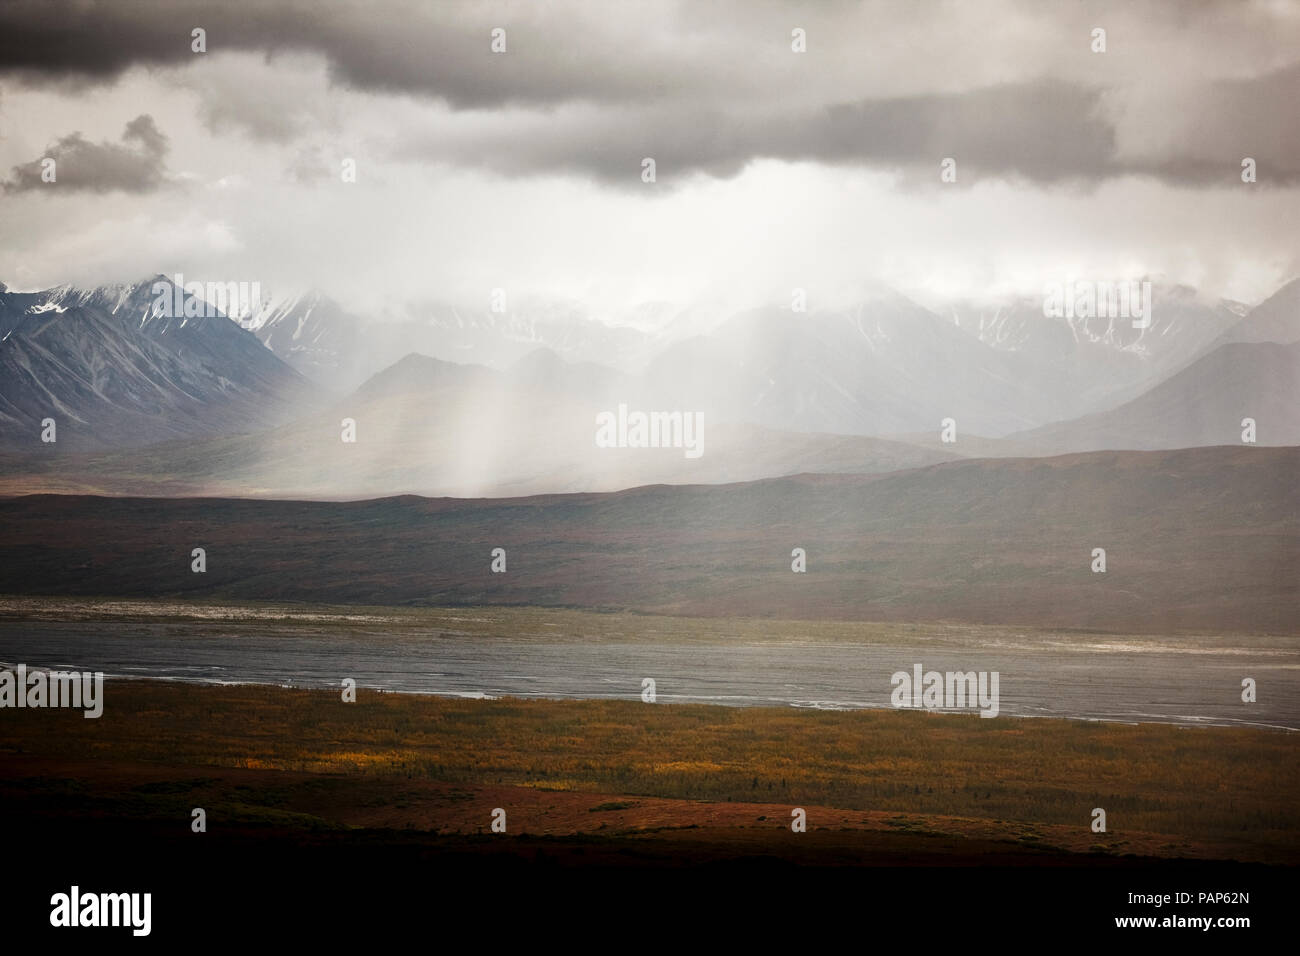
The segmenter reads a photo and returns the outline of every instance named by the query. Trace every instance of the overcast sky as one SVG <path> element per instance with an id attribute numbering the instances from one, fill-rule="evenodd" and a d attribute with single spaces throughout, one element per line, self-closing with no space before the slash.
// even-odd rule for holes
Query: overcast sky
<path id="1" fill-rule="evenodd" d="M 265 291 L 317 286 L 357 309 L 421 298 L 486 307 L 492 288 L 505 288 L 513 302 L 555 297 L 614 320 L 639 303 L 788 304 L 792 287 L 807 288 L 810 307 L 842 303 L 881 283 L 922 299 L 1038 294 L 1047 282 L 1149 275 L 1251 303 L 1300 273 L 1300 4 L 1291 2 L 1101 3 L 984 2 L 810 3 L 480 3 L 125 0 L 0 0 L 0 280 L 15 288 L 130 280 L 159 272 L 223 281 L 260 281 Z M 1242 158 L 1257 160 L 1258 183 L 1241 182 Z M 42 158 L 56 158 L 58 182 L 41 182 Z M 943 158 L 957 160 L 957 183 L 939 181 Z M 193 28 L 206 29 L 207 53 L 191 51 Z M 642 183 L 643 158 L 656 159 L 657 182 Z M 492 29 L 504 28 L 506 52 L 492 53 Z M 791 51 L 793 29 L 806 31 L 806 53 Z M 1095 27 L 1106 29 L 1106 53 L 1092 52 Z M 356 160 L 357 182 L 342 182 L 344 160 Z"/>

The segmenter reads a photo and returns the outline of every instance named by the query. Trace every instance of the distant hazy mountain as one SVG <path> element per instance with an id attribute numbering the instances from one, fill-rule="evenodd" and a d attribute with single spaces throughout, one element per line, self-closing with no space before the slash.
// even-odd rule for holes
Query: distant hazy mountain
<path id="1" fill-rule="evenodd" d="M 938 436 L 941 419 L 954 418 L 959 434 L 995 437 L 1113 405 L 1150 385 L 1240 320 L 1240 307 L 1233 303 L 1206 304 L 1187 288 L 1155 290 L 1154 317 L 1148 329 L 1132 329 L 1132 319 L 1060 319 L 1044 316 L 1042 299 L 1018 301 L 986 312 L 955 305 L 943 317 L 899 295 L 881 295 L 850 310 L 798 314 L 776 309 L 741 314 L 720 325 L 712 334 L 683 341 L 663 351 L 651 365 L 645 378 L 668 394 L 712 409 L 723 420 L 750 421 L 774 427 L 876 435 L 921 433 Z"/>
<path id="2" fill-rule="evenodd" d="M 990 347 L 1008 355 L 1016 370 L 1016 377 L 1035 404 L 1034 416 L 1040 422 L 1072 418 L 1113 406 L 1135 396 L 1197 356 L 1219 336 L 1240 325 L 1246 306 L 1227 300 L 1208 302 L 1186 287 L 1153 286 L 1154 306 L 1148 328 L 1134 329 L 1132 318 L 1044 316 L 1043 297 L 1017 299 L 998 305 L 981 307 L 958 303 L 943 310 L 946 317 Z"/>
<path id="3" fill-rule="evenodd" d="M 316 389 L 223 314 L 171 317 L 157 302 L 154 283 L 172 284 L 161 276 L 142 283 L 85 290 L 64 287 L 35 293 L 0 292 L 0 445 L 11 450 L 59 452 L 118 446 L 137 446 L 165 440 L 264 429 L 300 414 Z M 40 442 L 42 419 L 55 419 L 57 440 L 52 446 Z"/>
<path id="4" fill-rule="evenodd" d="M 955 418 L 961 430 L 995 437 L 1106 408 L 1136 395 L 1192 358 L 1240 320 L 1243 306 L 1230 302 L 1207 303 L 1186 287 L 1156 288 L 1154 318 L 1149 329 L 1133 330 L 1131 320 L 1045 318 L 1041 299 L 1015 301 L 996 307 L 950 306 L 939 315 L 888 291 L 846 310 L 799 313 L 773 308 L 720 317 L 703 308 L 682 310 L 665 303 L 648 303 L 620 317 L 631 325 L 614 326 L 562 305 L 530 305 L 502 313 L 465 311 L 437 302 L 408 307 L 395 314 L 358 316 L 317 293 L 270 302 L 241 321 L 272 350 L 308 377 L 341 394 L 412 352 L 445 360 L 503 369 L 541 347 L 571 362 L 590 362 L 642 377 L 638 390 L 659 402 L 707 411 L 715 421 L 749 423 L 777 429 L 868 435 L 937 430 L 942 418 Z"/>
<path id="5" fill-rule="evenodd" d="M 1250 310 L 1245 319 L 1232 327 L 1216 340 L 1215 346 L 1232 342 L 1273 342 L 1281 344 L 1289 344 L 1300 341 L 1300 278 L 1285 285 L 1266 300 Z"/>
<path id="6" fill-rule="evenodd" d="M 349 311 L 317 291 L 270 301 L 240 320 L 243 327 L 254 333 L 268 348 L 307 377 L 337 393 L 345 393 L 412 352 L 454 362 L 503 368 L 541 347 L 550 349 L 570 360 L 625 367 L 639 363 L 650 336 L 634 328 L 611 326 L 564 307 L 529 305 L 497 314 L 486 308 L 475 313 L 436 303 L 413 304 L 393 314 L 363 316 Z"/>
<path id="7" fill-rule="evenodd" d="M 254 334 L 263 345 L 300 373 L 323 387 L 337 391 L 345 390 L 350 382 L 365 376 L 369 363 L 375 359 L 363 333 L 362 322 L 326 297 L 313 292 L 265 302 L 259 308 L 239 320 L 241 326 Z"/>
<path id="8" fill-rule="evenodd" d="M 1241 444 L 1243 418 L 1255 419 L 1258 445 L 1300 445 L 1300 344 L 1281 345 L 1270 342 L 1236 342 L 1220 346 L 1144 394 L 1109 411 L 1043 427 L 1011 437 L 1021 445 L 1032 445 L 1048 453 L 1065 450 L 1182 448 L 1195 446 Z"/>
<path id="9" fill-rule="evenodd" d="M 261 300 L 240 312 L 242 328 L 222 315 L 171 319 L 157 310 L 151 282 L 83 290 L 66 287 L 32 294 L 0 292 L 0 443 L 26 449 L 46 416 L 60 420 L 60 451 L 259 431 L 293 422 L 334 422 L 360 407 L 370 441 L 393 435 L 381 463 L 410 477 L 437 476 L 412 488 L 476 488 L 493 475 L 492 488 L 586 489 L 624 480 L 680 481 L 822 470 L 831 462 L 868 472 L 882 459 L 915 461 L 884 447 L 828 450 L 777 435 L 916 436 L 932 455 L 1033 454 L 1119 444 L 1136 448 L 1232 440 L 1219 419 L 1256 417 L 1261 443 L 1292 441 L 1285 406 L 1294 389 L 1283 359 L 1270 360 L 1256 379 L 1239 361 L 1204 364 L 1169 388 L 1186 390 L 1156 422 L 1144 420 L 1135 398 L 1223 344 L 1296 340 L 1300 281 L 1286 286 L 1243 319 L 1235 302 L 1206 302 L 1187 288 L 1157 288 L 1152 326 L 1134 330 L 1130 319 L 1050 319 L 1037 299 L 986 311 L 953 305 L 943 316 L 887 290 L 849 309 L 799 313 L 783 309 L 757 309 L 719 321 L 704 309 L 685 310 L 650 302 L 624 316 L 635 326 L 610 326 L 570 306 L 534 303 L 503 312 L 468 313 L 439 303 L 409 307 L 381 317 L 356 315 L 320 294 Z M 712 434 L 769 434 L 772 449 L 748 448 L 749 464 L 682 462 L 671 455 L 647 469 L 653 454 L 591 456 L 593 415 L 622 403 L 638 409 L 703 413 Z M 375 465 L 348 486 L 392 489 L 397 478 L 379 480 Z M 942 420 L 955 419 L 959 444 L 949 447 L 936 442 Z M 437 458 L 437 467 L 400 458 L 404 446 Z M 284 460 L 272 484 L 307 467 Z M 796 445 L 812 455 L 803 468 L 793 457 Z M 312 398 L 308 377 L 331 393 Z M 1258 414 L 1229 410 L 1233 403 L 1253 406 Z"/>
<path id="10" fill-rule="evenodd" d="M 263 433 L 166 444 L 127 455 L 96 454 L 56 472 L 33 472 L 31 462 L 9 462 L 0 489 L 9 492 L 47 488 L 145 494 L 230 494 L 342 498 L 404 493 L 469 496 L 609 490 L 656 483 L 714 483 L 809 472 L 878 473 L 955 459 L 951 452 L 867 437 L 790 432 L 747 425 L 724 425 L 704 415 L 700 458 L 687 459 L 684 448 L 598 448 L 595 442 L 597 414 L 629 404 L 632 411 L 670 410 L 640 401 L 634 380 L 595 364 L 567 362 L 543 349 L 502 371 L 411 354 L 324 410 Z M 356 443 L 342 442 L 342 420 L 355 421 Z"/>
<path id="11" fill-rule="evenodd" d="M 1006 433 L 1038 420 L 1007 357 L 914 303 L 893 295 L 845 311 L 802 314 L 773 309 L 739 314 L 721 325 L 712 335 L 687 339 L 662 352 L 644 374 L 646 385 L 669 404 L 707 409 L 715 418 L 788 429 L 867 435 L 938 429 L 943 418 L 957 418 L 960 427 L 989 434 Z"/>

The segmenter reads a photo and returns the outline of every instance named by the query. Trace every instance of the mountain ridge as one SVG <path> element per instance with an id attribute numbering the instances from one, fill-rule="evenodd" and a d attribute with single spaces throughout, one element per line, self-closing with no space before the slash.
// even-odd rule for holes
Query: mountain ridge
<path id="1" fill-rule="evenodd" d="M 57 437 L 48 452 L 150 444 L 159 441 L 264 428 L 287 420 L 313 398 L 317 390 L 233 321 L 205 306 L 197 316 L 174 316 L 157 306 L 158 296 L 170 297 L 175 289 L 164 276 L 134 284 L 83 291 L 65 287 L 38 293 L 0 293 L 0 445 L 12 448 L 39 447 L 43 419 L 54 418 Z"/>
<path id="2" fill-rule="evenodd" d="M 13 593 L 470 606 L 525 604 L 716 616 L 963 622 L 1150 633 L 1222 631 L 1293 634 L 1300 628 L 1300 485 L 1300 448 L 1215 447 L 1151 452 L 1092 452 L 1050 458 L 966 460 L 871 476 L 795 476 L 721 485 L 645 486 L 608 493 L 477 499 L 399 496 L 348 502 L 223 499 L 112 498 L 56 495 L 0 498 L 0 591 Z M 207 574 L 190 573 L 190 548 L 207 550 Z M 491 550 L 507 550 L 509 573 L 490 573 Z M 807 573 L 791 573 L 793 548 L 806 551 Z M 1092 571 L 1096 547 L 1107 551 L 1106 573 Z M 48 539 L 53 514 L 68 533 Z"/>

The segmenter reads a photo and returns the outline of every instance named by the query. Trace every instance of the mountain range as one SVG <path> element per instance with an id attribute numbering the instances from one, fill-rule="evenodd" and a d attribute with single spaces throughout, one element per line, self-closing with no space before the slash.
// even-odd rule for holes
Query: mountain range
<path id="1" fill-rule="evenodd" d="M 1043 449 L 1044 453 L 1101 449 L 1153 449 L 1241 443 L 1246 418 L 1255 422 L 1255 442 L 1266 445 L 1300 445 L 1300 281 L 1293 281 L 1256 307 L 1168 377 L 1138 397 L 1107 410 L 1011 436 L 1014 441 Z"/>
<path id="2" fill-rule="evenodd" d="M 964 432 L 998 437 L 1109 408 L 1138 394 L 1238 327 L 1247 308 L 1233 301 L 1207 301 L 1186 286 L 1157 287 L 1151 327 L 1137 331 L 1128 320 L 1046 317 L 1040 299 L 1018 299 L 993 307 L 956 303 L 932 312 L 896 293 L 880 292 L 850 308 L 801 313 L 773 307 L 720 318 L 657 307 L 658 331 L 610 325 L 563 307 L 500 314 L 426 303 L 397 317 L 363 318 L 316 292 L 271 303 L 240 321 L 282 359 L 328 388 L 348 390 L 410 353 L 503 369 L 540 347 L 572 362 L 600 364 L 625 375 L 624 392 L 650 394 L 662 407 L 689 407 L 707 411 L 713 419 L 785 429 L 875 436 L 936 428 L 943 417 L 957 418 Z"/>
<path id="3" fill-rule="evenodd" d="M 399 493 L 493 495 L 603 491 L 643 484 L 743 481 L 802 472 L 875 474 L 968 457 L 1037 456 L 1106 448 L 1147 449 L 1241 443 L 1242 419 L 1254 419 L 1259 445 L 1300 444 L 1300 281 L 1293 281 L 1255 308 L 1205 300 L 1185 287 L 1158 288 L 1150 328 L 1134 330 L 1127 320 L 1054 319 L 1029 299 L 983 308 L 958 303 L 936 312 L 887 291 L 850 309 L 807 313 L 767 308 L 694 324 L 695 316 L 656 305 L 639 328 L 613 327 L 558 307 L 533 314 L 473 315 L 428 305 L 394 321 L 364 320 L 317 293 L 254 304 L 236 321 L 208 307 L 191 319 L 162 314 L 155 289 L 175 291 L 166 278 L 86 290 L 65 287 L 33 293 L 0 292 L 0 489 L 344 497 Z M 677 449 L 597 449 L 593 440 L 595 416 L 618 407 L 702 413 L 706 454 L 690 461 Z M 58 443 L 41 443 L 41 421 L 57 420 Z M 940 441 L 940 422 L 954 419 L 956 442 Z M 356 443 L 341 441 L 343 419 L 356 422 Z M 443 358 L 403 351 L 416 339 Z"/>
<path id="4" fill-rule="evenodd" d="M 652 344 L 651 336 L 634 328 L 613 326 L 591 319 L 575 309 L 549 304 L 524 311 L 497 312 L 487 309 L 472 311 L 437 302 L 411 303 L 394 314 L 385 306 L 379 318 L 368 319 L 348 310 L 323 293 L 314 290 L 268 301 L 236 320 L 289 365 L 317 383 L 339 393 L 347 392 L 408 354 L 415 353 L 463 364 L 477 364 L 499 369 L 508 366 L 538 348 L 548 348 L 572 362 L 598 362 L 621 369 L 635 366 Z"/>

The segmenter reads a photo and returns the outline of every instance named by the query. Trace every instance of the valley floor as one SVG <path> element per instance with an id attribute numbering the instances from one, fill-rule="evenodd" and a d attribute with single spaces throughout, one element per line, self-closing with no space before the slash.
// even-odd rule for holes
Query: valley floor
<path id="1" fill-rule="evenodd" d="M 629 701 L 468 700 L 359 691 L 355 704 L 342 702 L 338 693 L 259 686 L 200 687 L 165 682 L 108 681 L 104 717 L 87 720 L 76 710 L 9 710 L 0 724 L 0 785 L 9 818 L 59 830 L 76 820 L 107 819 L 165 828 L 188 837 L 192 807 L 205 808 L 209 834 L 256 829 L 290 840 L 398 832 L 423 843 L 463 847 L 480 840 L 489 853 L 535 852 L 538 840 L 576 841 L 592 851 L 672 856 L 677 862 L 762 855 L 821 865 L 868 863 L 1027 864 L 1142 857 L 1300 864 L 1300 810 L 1293 799 L 1300 781 L 1300 737 L 1282 732 L 960 716 L 896 711 L 817 712 L 791 709 L 642 704 Z M 1093 833 L 1090 824 L 1096 806 L 1107 811 L 1107 833 Z M 807 833 L 791 832 L 792 809 L 807 813 Z M 492 833 L 493 810 L 505 809 L 507 833 Z"/>

